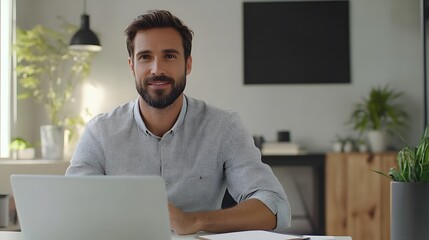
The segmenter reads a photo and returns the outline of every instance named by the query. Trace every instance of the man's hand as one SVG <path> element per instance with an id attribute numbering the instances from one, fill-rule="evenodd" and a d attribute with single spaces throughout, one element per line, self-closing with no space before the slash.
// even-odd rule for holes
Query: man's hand
<path id="1" fill-rule="evenodd" d="M 170 224 L 173 231 L 178 234 L 190 234 L 195 233 L 200 230 L 197 227 L 197 218 L 191 213 L 186 213 L 176 207 L 171 203 L 169 201 L 168 206 L 169 208 Z"/>
<path id="2" fill-rule="evenodd" d="M 221 232 L 240 231 L 245 230 L 271 230 L 275 228 L 276 224 L 276 217 L 260 200 L 254 199 L 250 199 L 238 204 L 234 207 L 227 209 L 186 213 L 176 207 L 171 203 L 169 203 L 170 224 L 173 231 L 178 234 L 192 234 L 199 231 L 214 232 L 218 233 Z"/>

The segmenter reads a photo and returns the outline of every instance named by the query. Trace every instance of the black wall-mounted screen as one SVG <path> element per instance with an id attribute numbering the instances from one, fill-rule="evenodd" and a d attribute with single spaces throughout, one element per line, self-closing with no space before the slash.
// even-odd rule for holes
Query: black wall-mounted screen
<path id="1" fill-rule="evenodd" d="M 279 84 L 290 83 L 297 84 L 320 83 L 350 83 L 350 60 L 349 19 L 349 1 L 299 1 L 277 2 L 243 2 L 244 41 L 244 84 Z"/>

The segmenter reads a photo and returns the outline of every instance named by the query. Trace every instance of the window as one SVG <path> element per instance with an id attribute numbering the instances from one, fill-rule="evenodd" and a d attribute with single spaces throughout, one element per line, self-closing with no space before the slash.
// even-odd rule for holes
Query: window
<path id="1" fill-rule="evenodd" d="M 1 14 L 0 25 L 0 30 L 1 34 L 0 45 L 1 46 L 0 57 L 0 134 L 0 158 L 9 158 L 9 144 L 11 136 L 12 116 L 13 108 L 12 108 L 14 96 L 12 90 L 13 89 L 12 82 L 12 47 L 14 19 L 15 0 L 1 0 L 0 7 Z"/>

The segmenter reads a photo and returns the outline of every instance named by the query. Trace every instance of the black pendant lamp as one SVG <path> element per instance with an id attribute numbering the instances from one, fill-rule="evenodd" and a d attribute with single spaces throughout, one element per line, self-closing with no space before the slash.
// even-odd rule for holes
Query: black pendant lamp
<path id="1" fill-rule="evenodd" d="M 89 15 L 86 14 L 86 0 L 84 0 L 84 11 L 82 15 L 81 16 L 81 26 L 79 30 L 75 33 L 71 39 L 70 43 L 69 48 L 73 50 L 85 51 L 89 51 L 96 52 L 101 51 L 102 48 L 99 40 L 95 33 L 90 29 L 89 24 Z"/>

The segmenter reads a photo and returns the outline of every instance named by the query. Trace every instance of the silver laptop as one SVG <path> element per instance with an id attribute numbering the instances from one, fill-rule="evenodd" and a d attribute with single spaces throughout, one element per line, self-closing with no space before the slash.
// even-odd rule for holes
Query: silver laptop
<path id="1" fill-rule="evenodd" d="M 162 178 L 158 176 L 64 176 L 42 175 L 11 175 L 11 183 L 22 231 L 26 240 L 117 240 L 121 239 L 132 240 L 164 240 L 171 239 L 171 232 L 169 222 L 167 199 L 165 184 Z"/>

